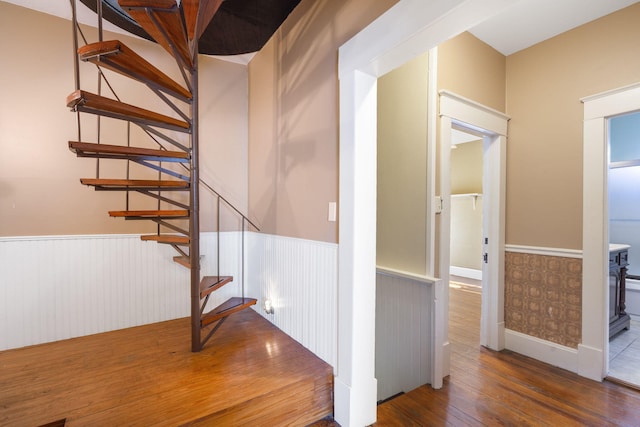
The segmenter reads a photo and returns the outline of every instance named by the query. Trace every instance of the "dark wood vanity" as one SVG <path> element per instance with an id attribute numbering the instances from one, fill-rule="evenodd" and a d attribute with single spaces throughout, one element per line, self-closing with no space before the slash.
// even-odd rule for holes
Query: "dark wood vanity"
<path id="1" fill-rule="evenodd" d="M 626 274 L 628 262 L 628 253 L 629 245 L 617 244 L 610 244 L 609 249 L 609 338 L 624 329 L 629 329 L 630 325 L 630 317 L 625 311 Z"/>

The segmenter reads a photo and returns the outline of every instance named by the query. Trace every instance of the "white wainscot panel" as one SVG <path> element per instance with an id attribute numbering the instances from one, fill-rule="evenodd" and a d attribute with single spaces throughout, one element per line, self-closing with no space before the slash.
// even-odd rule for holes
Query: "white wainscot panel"
<path id="1" fill-rule="evenodd" d="M 432 382 L 433 344 L 434 288 L 435 281 L 386 270 L 378 269 L 376 277 L 376 349 L 375 374 L 378 381 L 378 401 L 383 400 L 402 392 L 408 392 L 422 385 Z"/>
<path id="2" fill-rule="evenodd" d="M 252 232 L 248 234 L 247 255 L 249 262 L 247 270 L 247 296 L 259 299 L 254 309 L 275 325 L 326 362 L 335 368 L 337 360 L 337 244 L 277 236 Z M 274 310 L 273 314 L 267 314 L 264 309 L 264 299 L 270 299 Z"/>
<path id="3" fill-rule="evenodd" d="M 0 237 L 0 350 L 22 347 L 189 316 L 190 303 L 189 270 L 172 261 L 177 254 L 170 246 L 141 241 L 139 235 L 92 235 L 84 236 Z M 229 232 L 220 235 L 220 274 L 234 276 L 234 282 L 224 287 L 212 296 L 208 308 L 215 306 L 231 297 L 242 295 L 242 282 L 241 233 Z M 201 233 L 202 275 L 216 275 L 218 266 L 216 233 Z"/>

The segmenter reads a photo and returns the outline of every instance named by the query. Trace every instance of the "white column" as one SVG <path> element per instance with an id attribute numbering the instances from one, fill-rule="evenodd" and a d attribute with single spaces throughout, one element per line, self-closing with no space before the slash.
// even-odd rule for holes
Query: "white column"
<path id="1" fill-rule="evenodd" d="M 354 71 L 340 77 L 340 140 L 354 143 L 342 145 L 340 157 L 340 214 L 338 286 L 338 361 L 334 400 L 336 421 L 344 427 L 370 425 L 376 421 L 377 382 L 375 378 L 375 299 L 376 221 L 376 151 L 377 78 L 359 71 Z"/>

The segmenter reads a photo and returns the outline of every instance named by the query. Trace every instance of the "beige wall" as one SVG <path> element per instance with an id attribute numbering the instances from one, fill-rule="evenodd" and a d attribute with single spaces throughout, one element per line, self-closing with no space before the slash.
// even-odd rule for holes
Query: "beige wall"
<path id="1" fill-rule="evenodd" d="M 458 144 L 456 148 L 451 150 L 451 155 L 450 159 L 451 165 L 451 194 L 482 193 L 483 191 L 482 185 L 483 165 L 483 140 L 479 140 Z"/>
<path id="2" fill-rule="evenodd" d="M 441 44 L 438 48 L 438 90 L 447 90 L 502 112 L 505 112 L 505 87 L 506 57 L 468 32 L 465 32 L 454 38 Z"/>
<path id="3" fill-rule="evenodd" d="M 0 229 L 0 236 L 123 233 L 149 232 L 155 228 L 145 222 L 109 218 L 106 211 L 124 209 L 124 195 L 117 193 L 96 192 L 79 184 L 79 178 L 95 176 L 95 161 L 87 159 L 79 159 L 67 149 L 67 141 L 77 139 L 75 117 L 65 106 L 65 99 L 74 89 L 71 30 L 69 21 L 5 3 L 0 1 L 0 54 L 3 60 L 0 70 Z M 202 58 L 200 66 L 202 151 L 201 162 L 204 176 L 222 186 L 221 192 L 246 209 L 247 189 L 246 173 L 247 157 L 247 70 L 244 66 L 226 63 L 212 58 Z M 161 48 L 149 42 L 124 36 L 106 34 L 105 39 L 116 37 L 134 49 L 148 60 L 179 80 L 179 71 Z M 157 97 L 144 86 L 112 74 L 110 80 L 124 101 L 148 108 L 161 109 Z M 103 119 L 103 143 L 125 143 L 126 127 L 123 122 Z M 82 68 L 82 89 L 96 91 L 96 68 L 88 65 Z M 124 162 L 102 161 L 101 177 L 120 177 Z M 83 140 L 95 143 L 95 119 L 87 115 L 83 120 Z M 85 29 L 90 40 L 95 40 L 95 30 Z M 143 169 L 135 172 L 140 178 L 149 172 Z M 140 139 L 140 131 L 134 130 L 134 138 Z M 140 200 L 140 208 L 149 200 Z"/>
<path id="4" fill-rule="evenodd" d="M 511 116 L 507 154 L 507 206 L 506 239 L 509 244 L 576 249 L 582 249 L 582 127 L 583 109 L 580 98 L 640 81 L 640 57 L 637 53 L 640 36 L 640 3 L 507 57 L 507 113 Z"/>
<path id="5" fill-rule="evenodd" d="M 338 48 L 369 23 L 394 4 L 397 0 L 380 0 L 373 2 L 362 0 L 302 0 L 280 29 L 249 64 L 249 198 L 250 210 L 266 233 L 331 242 L 337 242 L 338 223 L 327 221 L 328 203 L 338 201 L 338 87 L 337 70 Z"/>
<path id="6" fill-rule="evenodd" d="M 378 111 L 377 228 L 377 266 L 418 274 L 426 274 L 426 241 L 427 203 L 426 199 L 427 169 L 427 120 L 428 55 L 425 54 L 394 70 L 378 79 Z"/>

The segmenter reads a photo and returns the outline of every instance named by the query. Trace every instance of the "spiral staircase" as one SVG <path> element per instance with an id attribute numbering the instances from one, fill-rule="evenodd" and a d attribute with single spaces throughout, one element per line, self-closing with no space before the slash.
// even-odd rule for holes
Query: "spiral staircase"
<path id="1" fill-rule="evenodd" d="M 234 280 L 231 276 L 219 275 L 219 261 L 217 275 L 201 277 L 200 254 L 199 191 L 201 187 L 208 189 L 221 201 L 228 204 L 241 219 L 243 232 L 246 226 L 255 226 L 251 221 L 199 177 L 198 126 L 198 40 L 221 5 L 222 0 L 182 0 L 179 5 L 175 0 L 119 0 L 119 4 L 177 63 L 184 82 L 177 82 L 118 40 L 102 40 L 101 13 L 98 5 L 99 41 L 79 46 L 78 33 L 85 40 L 76 18 L 75 1 L 71 0 L 74 25 L 74 48 L 78 54 L 75 63 L 75 78 L 76 90 L 67 97 L 67 106 L 78 115 L 78 141 L 69 141 L 69 149 L 79 157 L 97 159 L 96 176 L 79 180 L 82 184 L 92 187 L 98 191 L 125 193 L 125 208 L 107 212 L 110 216 L 127 220 L 153 221 L 157 230 L 156 234 L 140 236 L 142 240 L 169 245 L 177 251 L 174 261 L 190 269 L 191 350 L 198 353 L 229 315 L 255 304 L 257 300 L 243 295 L 231 298 L 217 307 L 207 311 L 207 304 L 212 293 Z M 147 86 L 158 98 L 159 105 L 165 104 L 175 113 L 170 116 L 123 102 L 114 91 L 111 97 L 86 91 L 81 88 L 79 66 L 83 61 L 97 65 L 100 81 L 111 87 L 102 70 L 110 70 Z M 133 126 L 140 128 L 156 148 L 134 146 L 129 135 L 123 138 L 122 144 L 114 145 L 100 143 L 100 117 L 125 121 L 129 129 Z M 125 177 L 103 178 L 100 174 L 100 158 L 127 162 Z M 93 143 L 82 139 L 81 114 L 98 115 L 98 141 Z M 129 164 L 138 164 L 158 175 L 156 179 L 131 179 Z M 134 193 L 140 194 L 153 201 L 155 209 L 134 208 L 130 196 Z M 218 239 L 220 230 L 218 218 Z"/>

